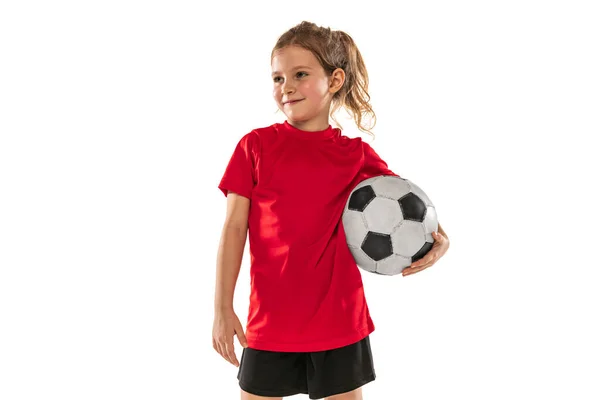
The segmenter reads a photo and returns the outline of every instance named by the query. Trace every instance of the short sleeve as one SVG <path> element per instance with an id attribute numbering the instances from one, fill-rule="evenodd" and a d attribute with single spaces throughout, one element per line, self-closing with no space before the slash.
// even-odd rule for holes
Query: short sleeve
<path id="1" fill-rule="evenodd" d="M 362 179 L 366 179 L 377 176 L 383 175 L 387 175 L 400 176 L 389 169 L 387 163 L 383 160 L 380 157 L 370 145 L 362 141 L 363 145 L 364 163 L 361 171 Z"/>
<path id="2" fill-rule="evenodd" d="M 252 192 L 256 182 L 256 174 L 255 170 L 257 153 L 257 139 L 255 134 L 251 132 L 242 137 L 236 146 L 226 168 L 218 187 L 226 197 L 229 190 L 250 199 L 252 196 Z"/>

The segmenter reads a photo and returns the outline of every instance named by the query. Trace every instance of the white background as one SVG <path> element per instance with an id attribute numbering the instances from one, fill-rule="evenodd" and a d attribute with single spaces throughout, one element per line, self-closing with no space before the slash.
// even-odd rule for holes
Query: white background
<path id="1" fill-rule="evenodd" d="M 279 35 L 304 19 L 350 33 L 361 50 L 370 74 L 370 92 L 377 119 L 375 142 L 364 136 L 395 172 L 419 184 L 433 201 L 452 243 L 449 252 L 434 267 L 407 278 L 362 274 L 376 331 L 371 336 L 378 380 L 364 387 L 364 399 L 600 399 L 598 216 L 598 146 L 600 99 L 599 14 L 590 1 L 332 2 L 229 2 L 208 4 L 192 1 L 120 1 L 5 1 L 0 9 L 0 399 L 47 399 L 238 399 L 237 369 L 213 351 L 211 339 L 216 252 L 226 203 L 217 185 L 237 141 L 249 130 L 285 120 L 271 97 L 270 52 Z M 249 261 L 247 247 L 235 296 L 235 308 L 242 322 L 247 317 Z M 346 136 L 361 134 L 343 112 L 340 117 Z"/>

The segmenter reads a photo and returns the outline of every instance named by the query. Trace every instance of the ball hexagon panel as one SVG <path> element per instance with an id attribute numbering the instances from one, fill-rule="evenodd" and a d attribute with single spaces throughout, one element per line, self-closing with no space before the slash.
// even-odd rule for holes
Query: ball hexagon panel
<path id="1" fill-rule="evenodd" d="M 403 215 L 398 202 L 391 199 L 380 197 L 375 197 L 364 210 L 363 213 L 365 219 L 366 225 L 370 231 L 388 234 L 392 232 L 393 228 L 399 224 L 403 219 Z"/>
<path id="2" fill-rule="evenodd" d="M 435 208 L 432 206 L 428 206 L 426 214 L 423 223 L 428 234 L 427 239 L 429 241 L 433 241 L 431 234 L 431 232 L 437 232 L 438 224 L 437 214 Z"/>
<path id="3" fill-rule="evenodd" d="M 372 182 L 370 185 L 373 189 L 376 195 L 387 198 L 396 200 L 401 198 L 411 192 L 411 187 L 410 182 L 406 180 L 399 177 L 393 176 L 386 176 Z"/>
<path id="4" fill-rule="evenodd" d="M 342 217 L 342 221 L 348 245 L 360 248 L 368 231 L 365 224 L 363 217 L 363 213 L 357 211 L 347 210 Z"/>
<path id="5" fill-rule="evenodd" d="M 411 257 L 421 249 L 426 241 L 426 234 L 424 225 L 421 223 L 409 220 L 404 220 L 394 231 L 391 236 L 394 253 L 406 257 Z"/>
<path id="6" fill-rule="evenodd" d="M 392 255 L 382 260 L 377 262 L 375 272 L 384 275 L 394 275 L 398 274 L 405 268 L 409 266 L 412 262 L 411 258 L 395 254 Z"/>

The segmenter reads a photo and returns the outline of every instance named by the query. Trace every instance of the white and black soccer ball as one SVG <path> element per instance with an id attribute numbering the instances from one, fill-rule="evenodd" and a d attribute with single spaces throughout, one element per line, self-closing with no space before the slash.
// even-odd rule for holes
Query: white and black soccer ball
<path id="1" fill-rule="evenodd" d="M 433 246 L 432 232 L 437 232 L 438 223 L 436 210 L 429 198 L 418 186 L 406 179 L 395 176 L 376 176 L 360 182 L 352 191 L 347 201 L 342 217 L 342 221 L 348 246 L 359 267 L 370 272 L 385 275 L 396 275 L 413 262 L 423 257 Z"/>

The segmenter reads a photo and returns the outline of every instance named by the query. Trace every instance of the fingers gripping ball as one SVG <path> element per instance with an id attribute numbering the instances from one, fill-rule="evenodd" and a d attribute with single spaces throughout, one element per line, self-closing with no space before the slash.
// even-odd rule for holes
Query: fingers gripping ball
<path id="1" fill-rule="evenodd" d="M 406 179 L 395 176 L 378 176 L 361 181 L 352 191 L 346 203 L 342 218 L 347 244 L 359 267 L 369 272 L 385 275 L 396 275 L 413 262 L 423 257 L 433 246 L 432 232 L 437 232 L 438 222 L 435 207 L 427 196 L 418 186 Z"/>

